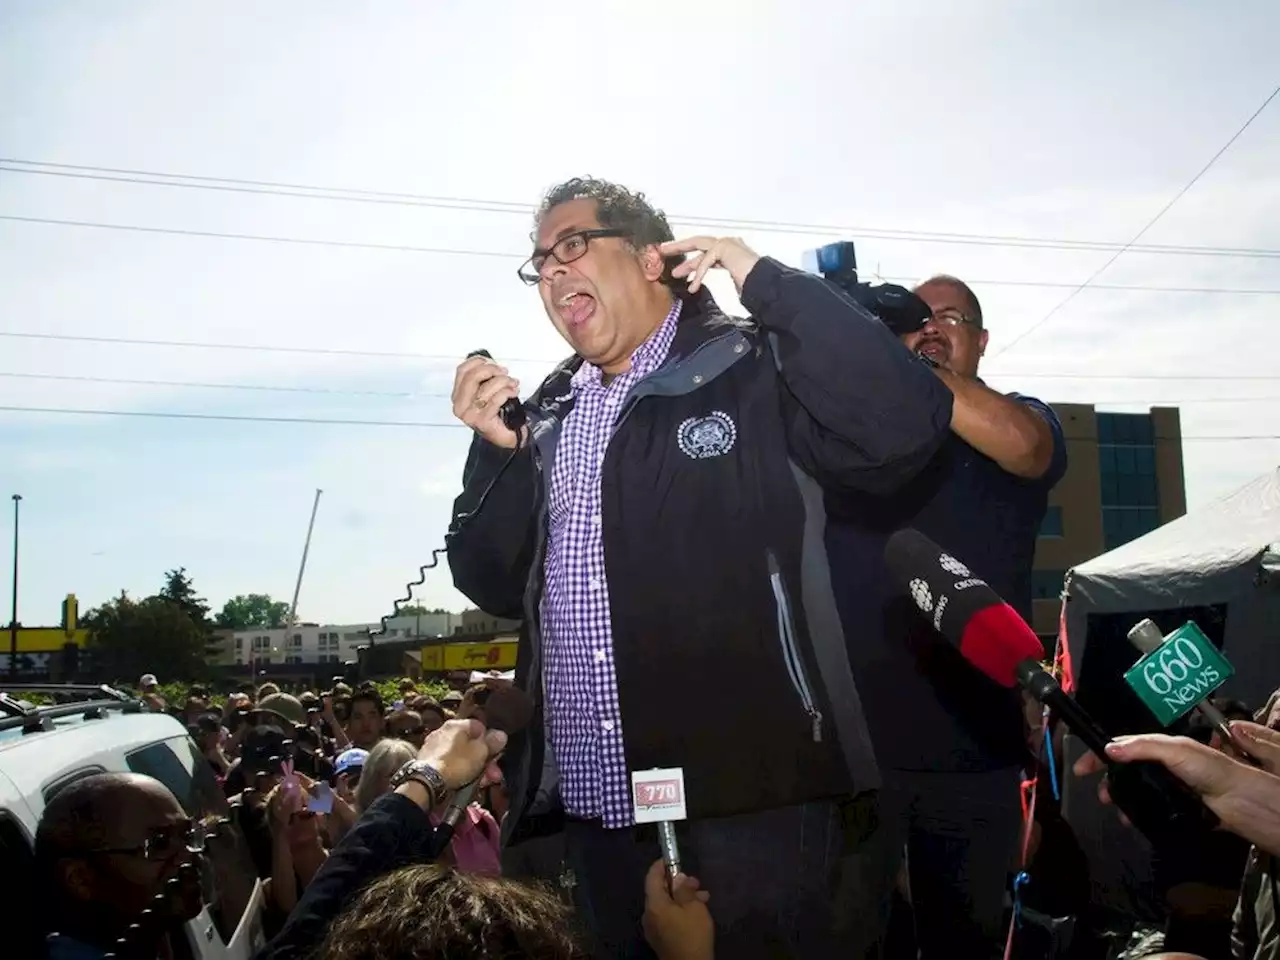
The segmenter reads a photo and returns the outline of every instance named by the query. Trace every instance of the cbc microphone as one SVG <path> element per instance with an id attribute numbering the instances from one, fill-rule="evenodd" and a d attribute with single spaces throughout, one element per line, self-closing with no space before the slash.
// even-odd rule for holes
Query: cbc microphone
<path id="1" fill-rule="evenodd" d="M 523 406 L 518 398 L 512 398 L 503 403 L 499 411 L 499 416 L 507 428 L 518 434 L 526 422 L 527 416 Z M 467 354 L 467 358 L 482 357 L 492 360 L 492 355 L 485 349 L 476 349 Z"/>
<path id="2" fill-rule="evenodd" d="M 483 701 L 483 721 L 488 729 L 501 730 L 509 736 L 526 728 L 531 721 L 534 708 L 533 701 L 526 692 L 505 682 L 486 687 L 489 696 Z M 474 798 L 482 778 L 478 778 L 456 791 L 432 834 L 432 844 L 433 856 L 439 856 L 449 845 L 457 825 Z"/>
<path id="3" fill-rule="evenodd" d="M 1222 748 L 1241 761 L 1252 766 L 1258 766 L 1260 762 L 1237 746 L 1227 717 L 1207 698 L 1191 709 L 1214 727 L 1222 738 Z M 1130 643 L 1145 657 L 1163 645 L 1166 639 L 1156 624 L 1149 619 L 1144 619 L 1135 625 L 1127 634 Z"/>
<path id="4" fill-rule="evenodd" d="M 1188 829 L 1207 829 L 1217 825 L 1217 818 L 1190 789 L 1164 767 L 1151 761 L 1117 764 L 1110 761 L 1104 750 L 1110 738 L 1086 711 L 1063 691 L 1056 679 L 1042 668 L 1043 645 L 1025 621 L 986 584 L 963 564 L 917 530 L 907 528 L 890 536 L 885 552 L 886 565 L 894 582 L 902 585 L 934 627 L 971 664 L 1003 687 L 1019 686 L 1056 713 L 1076 736 L 1106 764 L 1112 801 L 1142 833 L 1155 843 L 1185 835 Z"/>

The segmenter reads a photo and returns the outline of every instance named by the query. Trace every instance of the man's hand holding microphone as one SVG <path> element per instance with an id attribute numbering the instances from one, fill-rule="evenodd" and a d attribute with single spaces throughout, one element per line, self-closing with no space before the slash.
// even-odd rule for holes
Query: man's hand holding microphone
<path id="1" fill-rule="evenodd" d="M 453 415 L 493 445 L 510 450 L 516 448 L 519 437 L 504 421 L 501 411 L 506 403 L 513 400 L 519 402 L 519 381 L 511 376 L 509 370 L 488 356 L 477 353 L 470 356 L 457 368 L 451 396 Z"/>
<path id="2" fill-rule="evenodd" d="M 488 729 L 477 720 L 451 720 L 427 736 L 415 762 L 434 770 L 444 791 L 456 791 L 480 778 L 487 782 L 498 782 L 502 778 L 494 761 L 507 744 L 507 734 L 499 730 Z M 428 812 L 445 799 L 434 792 L 422 778 L 407 779 L 396 788 L 396 792 L 410 799 Z"/>

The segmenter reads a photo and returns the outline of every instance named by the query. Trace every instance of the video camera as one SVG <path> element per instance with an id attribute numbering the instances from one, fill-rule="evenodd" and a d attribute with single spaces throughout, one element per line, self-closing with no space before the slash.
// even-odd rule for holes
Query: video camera
<path id="1" fill-rule="evenodd" d="M 838 241 L 804 253 L 803 268 L 808 272 L 817 274 L 840 289 L 883 322 L 894 334 L 899 336 L 919 330 L 932 316 L 931 310 L 921 298 L 905 288 L 895 284 L 880 284 L 875 286 L 858 280 L 855 246 L 852 241 Z"/>

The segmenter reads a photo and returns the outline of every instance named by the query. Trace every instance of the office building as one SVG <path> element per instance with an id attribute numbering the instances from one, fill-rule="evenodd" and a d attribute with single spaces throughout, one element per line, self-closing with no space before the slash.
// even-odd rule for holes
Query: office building
<path id="1" fill-rule="evenodd" d="M 1186 513 L 1180 418 L 1177 408 L 1153 408 L 1147 413 L 1098 412 L 1091 404 L 1052 404 L 1062 423 L 1067 443 L 1069 464 L 1065 477 L 1052 492 L 1037 547 L 1033 578 L 1034 628 L 1044 638 L 1057 636 L 1061 592 L 1066 570 L 1132 540 Z"/>
<path id="2" fill-rule="evenodd" d="M 356 648 L 370 643 L 369 632 L 380 627 L 376 622 L 338 625 L 310 623 L 297 624 L 291 629 L 252 629 L 232 631 L 218 631 L 211 649 L 210 664 L 217 666 L 247 665 L 252 662 L 261 667 L 270 665 L 337 664 L 356 659 Z M 441 637 L 447 638 L 462 631 L 465 616 L 448 612 L 395 617 L 388 619 L 386 632 L 374 638 L 373 643 L 412 640 L 433 641 Z"/>

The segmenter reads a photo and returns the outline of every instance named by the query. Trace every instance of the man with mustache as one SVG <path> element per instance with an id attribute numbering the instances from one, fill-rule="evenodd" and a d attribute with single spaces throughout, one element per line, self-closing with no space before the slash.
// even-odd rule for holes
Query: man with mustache
<path id="1" fill-rule="evenodd" d="M 950 437 L 923 471 L 890 496 L 829 494 L 828 556 L 850 654 L 883 777 L 880 830 L 860 853 L 848 878 L 850 891 L 870 911 L 862 897 L 879 897 L 881 910 L 887 912 L 905 847 L 918 946 L 922 958 L 999 956 L 1006 874 L 1014 865 L 1021 814 L 1019 784 L 1026 753 L 1018 695 L 981 675 L 939 636 L 899 584 L 888 581 L 882 558 L 887 535 L 903 527 L 917 527 L 987 582 L 1026 619 L 1031 619 L 1033 554 L 1049 491 L 1065 473 L 1067 457 L 1061 426 L 1051 408 L 1034 398 L 992 391 L 977 375 L 988 342 L 981 307 L 972 290 L 958 278 L 937 275 L 913 291 L 927 306 L 930 318 L 917 328 L 897 331 L 903 343 L 929 367 L 954 396 Z"/>
<path id="2" fill-rule="evenodd" d="M 449 562 L 457 588 L 490 615 L 524 618 L 516 681 L 538 704 L 528 733 L 512 738 L 505 770 L 512 800 L 503 835 L 515 845 L 560 819 L 575 901 L 602 957 L 642 957 L 643 876 L 659 853 L 654 827 L 637 829 L 630 774 L 655 768 L 681 768 L 689 818 L 678 829 L 686 869 L 712 891 L 718 953 L 734 958 L 845 955 L 831 940 L 831 874 L 847 846 L 839 802 L 875 789 L 878 777 L 835 606 L 822 543 L 822 488 L 891 491 L 926 464 L 948 433 L 951 394 L 878 320 L 826 281 L 757 255 L 738 240 L 701 237 L 675 243 L 667 219 L 640 195 L 602 180 L 571 180 L 548 193 L 537 214 L 532 255 L 519 274 L 537 292 L 553 325 L 574 351 L 524 405 L 530 425 L 514 430 L 499 415 L 504 402 L 519 398 L 519 385 L 498 362 L 475 356 L 457 368 L 453 414 L 476 432 L 454 515 L 472 512 L 449 540 Z M 726 317 L 701 282 L 712 267 L 727 271 L 752 319 Z M 672 694 L 689 677 L 707 677 L 694 704 Z"/>

